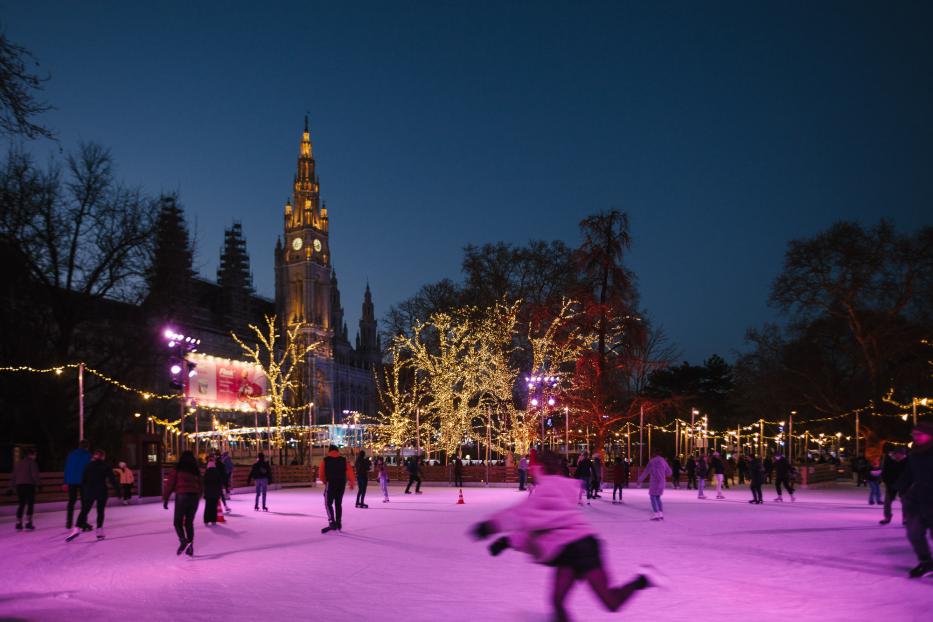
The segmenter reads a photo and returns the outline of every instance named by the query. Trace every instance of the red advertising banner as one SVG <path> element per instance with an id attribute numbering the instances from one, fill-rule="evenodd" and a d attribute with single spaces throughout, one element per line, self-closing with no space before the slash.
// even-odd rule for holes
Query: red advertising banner
<path id="1" fill-rule="evenodd" d="M 200 406 L 211 408 L 246 411 L 266 411 L 268 404 L 267 379 L 261 367 L 251 363 L 220 358 L 198 353 L 190 353 L 185 358 L 194 365 L 193 374 L 188 380 L 185 396 Z"/>

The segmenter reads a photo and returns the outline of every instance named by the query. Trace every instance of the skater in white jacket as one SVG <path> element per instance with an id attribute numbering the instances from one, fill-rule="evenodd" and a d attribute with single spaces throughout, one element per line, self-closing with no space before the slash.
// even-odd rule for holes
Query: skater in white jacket
<path id="1" fill-rule="evenodd" d="M 664 491 L 666 478 L 672 476 L 672 471 L 666 460 L 662 457 L 660 451 L 656 450 L 653 457 L 648 463 L 638 479 L 640 485 L 645 479 L 649 479 L 649 496 L 651 503 L 653 514 L 650 520 L 663 520 L 663 506 L 661 500 L 661 496 Z"/>
<path id="2" fill-rule="evenodd" d="M 474 526 L 471 534 L 480 539 L 502 532 L 506 534 L 492 543 L 488 549 L 495 556 L 510 547 L 529 554 L 538 562 L 556 568 L 552 593 L 552 601 L 557 621 L 569 620 L 564 601 L 577 580 L 585 580 L 610 612 L 618 610 L 636 591 L 658 585 L 659 577 L 648 568 L 626 584 L 611 588 L 600 554 L 600 543 L 578 507 L 579 483 L 560 474 L 560 457 L 546 450 L 537 454 L 535 462 L 531 468 L 536 485 L 534 494 L 528 496 L 518 504 L 495 514 L 485 521 Z"/>

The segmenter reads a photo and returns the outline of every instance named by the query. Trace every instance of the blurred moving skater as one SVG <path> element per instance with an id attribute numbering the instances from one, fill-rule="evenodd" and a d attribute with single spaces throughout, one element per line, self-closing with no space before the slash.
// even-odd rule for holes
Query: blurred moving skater
<path id="1" fill-rule="evenodd" d="M 388 487 L 388 470 L 383 457 L 376 458 L 375 468 L 380 486 L 380 489 L 383 495 L 383 503 L 389 502 Z"/>
<path id="2" fill-rule="evenodd" d="M 473 537 L 482 539 L 499 532 L 508 533 L 492 543 L 488 549 L 495 556 L 510 547 L 532 555 L 537 562 L 556 568 L 551 598 L 557 621 L 563 622 L 570 619 L 565 606 L 566 597 L 577 580 L 585 580 L 609 611 L 617 611 L 636 591 L 658 585 L 660 578 L 649 567 L 626 584 L 609 588 L 609 581 L 601 559 L 600 543 L 595 537 L 595 533 L 576 506 L 580 488 L 580 483 L 562 476 L 559 457 L 547 449 L 539 452 L 531 468 L 536 484 L 535 493 L 526 497 L 517 505 L 499 512 L 472 528 Z"/>
<path id="3" fill-rule="evenodd" d="M 174 518 L 173 525 L 179 540 L 179 545 L 175 554 L 180 555 L 183 551 L 189 556 L 193 556 L 194 521 L 202 490 L 202 481 L 198 465 L 194 455 L 189 449 L 181 454 L 174 470 L 168 476 L 163 493 L 163 506 L 167 511 L 169 497 L 174 491 L 175 497 Z"/>
<path id="4" fill-rule="evenodd" d="M 906 450 L 902 447 L 898 447 L 888 453 L 883 463 L 881 478 L 885 485 L 884 507 L 883 512 L 884 517 L 879 523 L 883 525 L 890 523 L 892 519 L 892 505 L 899 492 L 897 488 L 897 483 L 906 466 Z M 902 504 L 902 516 L 903 514 L 903 502 Z"/>
<path id="5" fill-rule="evenodd" d="M 225 481 L 225 470 L 220 459 L 213 454 L 211 454 L 206 466 L 203 477 L 203 492 L 205 503 L 203 513 L 203 520 L 206 525 L 216 525 L 218 518 L 218 511 L 223 494 L 223 489 Z"/>
<path id="6" fill-rule="evenodd" d="M 748 464 L 749 484 L 750 489 L 753 495 L 753 499 L 748 503 L 753 504 L 763 504 L 762 492 L 762 488 L 764 481 L 764 468 L 762 463 L 757 455 L 752 457 Z"/>
<path id="7" fill-rule="evenodd" d="M 920 563 L 909 571 L 909 578 L 917 578 L 933 573 L 933 558 L 927 533 L 933 530 L 933 423 L 923 422 L 917 424 L 911 433 L 914 443 L 905 468 L 897 483 L 897 490 L 901 493 L 908 538 Z"/>

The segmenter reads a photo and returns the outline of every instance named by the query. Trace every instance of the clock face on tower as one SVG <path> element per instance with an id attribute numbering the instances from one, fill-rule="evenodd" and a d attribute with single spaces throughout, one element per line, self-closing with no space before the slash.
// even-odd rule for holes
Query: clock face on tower
<path id="1" fill-rule="evenodd" d="M 292 246 L 295 251 L 300 251 L 303 245 L 303 241 L 301 237 L 297 237 L 293 239 Z"/>
<path id="2" fill-rule="evenodd" d="M 321 252 L 322 246 L 320 240 L 316 239 L 313 242 L 313 246 L 315 251 L 317 252 Z"/>

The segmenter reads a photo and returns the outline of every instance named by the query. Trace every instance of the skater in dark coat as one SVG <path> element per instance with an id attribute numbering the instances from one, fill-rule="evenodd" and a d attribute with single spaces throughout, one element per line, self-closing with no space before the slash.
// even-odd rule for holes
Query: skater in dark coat
<path id="1" fill-rule="evenodd" d="M 369 508 L 365 501 L 365 496 L 368 483 L 368 476 L 371 466 L 371 461 L 362 449 L 359 453 L 355 463 L 356 476 L 358 488 L 356 500 L 356 507 L 361 508 Z"/>
<path id="2" fill-rule="evenodd" d="M 671 479 L 672 487 L 675 489 L 679 489 L 680 484 L 681 464 L 679 457 L 674 457 L 671 462 L 671 468 L 672 472 Z"/>
<path id="3" fill-rule="evenodd" d="M 180 555 L 183 551 L 189 556 L 193 556 L 194 522 L 203 487 L 201 475 L 196 459 L 191 451 L 187 450 L 181 454 L 174 470 L 169 473 L 163 492 L 163 507 L 167 510 L 169 497 L 174 491 L 175 495 L 174 517 L 173 525 L 180 544 L 175 554 Z"/>
<path id="4" fill-rule="evenodd" d="M 696 488 L 697 483 L 696 480 L 696 461 L 693 455 L 692 455 L 687 459 L 685 468 L 687 476 L 687 488 L 688 490 Z"/>
<path id="5" fill-rule="evenodd" d="M 898 496 L 897 482 L 906 467 L 906 451 L 903 447 L 899 447 L 888 453 L 883 464 L 881 477 L 885 486 L 884 507 L 883 512 L 884 517 L 879 523 L 883 525 L 890 523 L 892 518 L 892 506 L 894 499 Z"/>
<path id="6" fill-rule="evenodd" d="M 927 533 L 933 531 L 933 422 L 921 422 L 912 430 L 913 445 L 903 472 L 897 482 L 897 489 L 901 495 L 906 521 L 907 535 L 919 562 L 909 573 L 910 578 L 918 578 L 933 572 L 933 560 Z"/>
<path id="7" fill-rule="evenodd" d="M 422 494 L 420 490 L 422 481 L 420 475 L 420 466 L 417 459 L 414 457 L 409 457 L 406 464 L 406 469 L 409 474 L 409 480 L 404 493 L 407 494 L 411 494 L 410 490 L 412 483 L 417 482 L 415 493 L 418 494 Z"/>
<path id="8" fill-rule="evenodd" d="M 613 469 L 613 498 L 612 503 L 616 504 L 616 493 L 618 492 L 619 503 L 621 503 L 623 491 L 627 483 L 627 476 L 626 472 L 627 468 L 627 464 L 621 457 L 616 459 Z"/>
<path id="9" fill-rule="evenodd" d="M 216 525 L 218 518 L 218 511 L 219 505 L 223 496 L 223 490 L 226 479 L 224 467 L 219 459 L 213 457 L 208 461 L 203 478 L 203 493 L 205 503 L 203 513 L 203 520 L 206 525 Z"/>
<path id="10" fill-rule="evenodd" d="M 782 484 L 789 494 L 791 501 L 795 501 L 794 490 L 792 480 L 793 467 L 782 454 L 778 454 L 775 458 L 774 466 L 775 472 L 775 483 L 777 495 L 776 502 L 783 502 L 782 491 Z"/>
<path id="11" fill-rule="evenodd" d="M 333 530 L 342 531 L 342 499 L 347 484 L 353 489 L 353 470 L 346 458 L 340 455 L 338 447 L 334 445 L 330 445 L 328 453 L 322 461 L 319 470 L 321 480 L 324 485 L 325 506 L 328 516 L 329 525 L 321 531 L 324 532 Z"/>
<path id="12" fill-rule="evenodd" d="M 104 451 L 99 449 L 94 451 L 91 461 L 86 465 L 82 479 L 82 497 L 84 501 L 74 531 L 69 538 L 73 539 L 82 531 L 90 531 L 91 527 L 87 521 L 92 506 L 96 504 L 96 516 L 97 538 L 104 539 L 103 527 L 108 496 L 108 484 L 113 487 L 115 493 L 119 495 L 119 484 L 116 479 L 111 465 L 106 462 L 106 455 Z"/>
<path id="13" fill-rule="evenodd" d="M 709 471 L 705 456 L 700 455 L 696 462 L 696 473 L 697 481 L 698 499 L 706 499 L 704 492 L 706 479 Z"/>
<path id="14" fill-rule="evenodd" d="M 748 464 L 749 480 L 750 489 L 753 495 L 753 499 L 748 503 L 757 504 L 763 504 L 762 493 L 762 486 L 764 482 L 764 469 L 761 461 L 757 456 L 753 456 Z"/>
<path id="15" fill-rule="evenodd" d="M 247 486 L 255 480 L 255 487 L 256 496 L 254 506 L 254 510 L 259 511 L 260 496 L 262 500 L 262 511 L 268 511 L 266 504 L 266 498 L 268 486 L 272 481 L 272 466 L 266 461 L 263 453 L 259 452 L 257 456 L 257 460 L 252 467 L 247 479 Z"/>
<path id="16" fill-rule="evenodd" d="M 458 456 L 454 458 L 453 472 L 454 478 L 454 487 L 463 487 L 463 463 L 460 457 Z"/>
<path id="17" fill-rule="evenodd" d="M 19 531 L 23 529 L 23 517 L 25 512 L 26 521 L 25 530 L 35 530 L 32 520 L 36 493 L 40 483 L 40 471 L 36 460 L 37 454 L 36 450 L 30 449 L 16 465 L 14 469 L 11 482 L 16 492 L 18 500 L 15 529 Z"/>
<path id="18" fill-rule="evenodd" d="M 562 476 L 559 457 L 548 450 L 539 451 L 531 468 L 535 484 L 534 494 L 524 496 L 519 504 L 496 513 L 485 521 L 474 526 L 471 532 L 475 538 L 481 539 L 497 533 L 506 533 L 490 545 L 489 551 L 497 556 L 509 547 L 530 554 L 536 562 L 556 568 L 551 598 L 558 622 L 565 622 L 570 618 L 564 603 L 570 590 L 578 580 L 585 581 L 608 610 L 616 611 L 637 591 L 656 585 L 659 579 L 649 566 L 627 583 L 611 587 L 601 556 L 600 545 L 595 532 L 575 505 L 574 500 L 580 493 L 579 484 Z"/>

